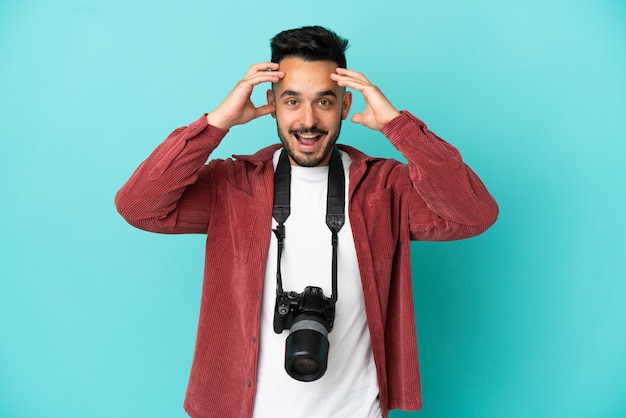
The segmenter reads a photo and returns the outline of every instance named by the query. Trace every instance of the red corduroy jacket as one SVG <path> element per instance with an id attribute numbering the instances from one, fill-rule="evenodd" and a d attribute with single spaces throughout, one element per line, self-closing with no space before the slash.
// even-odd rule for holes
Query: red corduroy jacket
<path id="1" fill-rule="evenodd" d="M 185 403 L 185 410 L 193 417 L 251 417 L 254 402 L 262 289 L 271 231 L 274 168 L 272 162 L 273 153 L 280 145 L 268 147 L 251 156 L 238 156 L 233 159 L 205 161 L 227 133 L 208 124 L 204 116 L 187 127 L 177 129 L 143 162 L 115 197 L 118 211 L 131 224 L 144 230 L 161 233 L 202 233 L 207 235 L 205 269 L 195 353 Z M 351 147 L 339 145 L 352 159 L 349 175 L 349 214 L 361 276 L 373 354 L 377 370 L 381 409 L 385 418 L 390 409 L 416 410 L 422 406 L 410 263 L 410 240 L 444 241 L 462 239 L 480 234 L 496 221 L 498 206 L 480 180 L 463 162 L 457 150 L 428 130 L 424 123 L 404 110 L 401 115 L 380 130 L 407 160 L 408 165 L 389 159 L 372 158 Z"/>

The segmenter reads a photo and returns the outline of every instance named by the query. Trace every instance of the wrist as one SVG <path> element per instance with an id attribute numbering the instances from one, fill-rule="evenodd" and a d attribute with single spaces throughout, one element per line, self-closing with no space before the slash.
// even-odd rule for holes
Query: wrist
<path id="1" fill-rule="evenodd" d="M 381 129 L 386 125 L 393 121 L 394 120 L 399 116 L 401 115 L 401 112 L 397 111 L 394 107 L 394 109 L 389 111 L 385 115 L 381 120 Z"/>
<path id="2" fill-rule="evenodd" d="M 215 112 L 211 112 L 206 115 L 206 120 L 209 125 L 216 127 L 225 131 L 229 131 L 233 124 L 229 124 L 224 118 L 221 118 L 219 114 Z"/>

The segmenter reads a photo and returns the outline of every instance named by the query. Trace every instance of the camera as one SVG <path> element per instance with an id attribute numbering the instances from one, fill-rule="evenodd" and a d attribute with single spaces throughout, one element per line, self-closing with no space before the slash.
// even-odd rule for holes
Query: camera
<path id="1" fill-rule="evenodd" d="M 323 376 L 327 367 L 329 344 L 327 336 L 332 329 L 335 315 L 335 303 L 334 299 L 326 297 L 320 287 L 307 286 L 301 294 L 293 291 L 277 293 L 274 316 L 274 331 L 279 334 L 285 329 L 289 329 L 290 333 L 286 340 L 285 359 L 285 369 L 290 376 L 298 381 L 308 382 L 316 380 Z"/>

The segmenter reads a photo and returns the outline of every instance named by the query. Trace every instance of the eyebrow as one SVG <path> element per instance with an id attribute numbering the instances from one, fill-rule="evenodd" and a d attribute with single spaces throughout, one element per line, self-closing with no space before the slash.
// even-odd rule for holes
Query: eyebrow
<path id="1" fill-rule="evenodd" d="M 280 98 L 287 96 L 297 96 L 295 97 L 301 96 L 301 93 L 296 91 L 290 90 L 286 90 L 280 94 Z M 322 91 L 318 93 L 317 92 L 317 97 L 331 96 L 337 98 L 337 94 L 334 91 L 330 90 L 325 90 L 327 91 Z"/>

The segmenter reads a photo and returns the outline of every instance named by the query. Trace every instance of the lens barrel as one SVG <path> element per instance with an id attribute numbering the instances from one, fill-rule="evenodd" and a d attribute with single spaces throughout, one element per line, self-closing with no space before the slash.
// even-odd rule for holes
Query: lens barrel
<path id="1" fill-rule="evenodd" d="M 323 376 L 327 368 L 327 364 L 329 347 L 329 342 L 327 338 L 328 332 L 323 322 L 323 319 L 315 315 L 308 315 L 304 314 L 297 317 L 290 329 L 290 333 L 286 340 L 285 361 L 285 368 L 288 374 L 293 378 L 300 381 L 307 382 L 316 380 Z"/>

